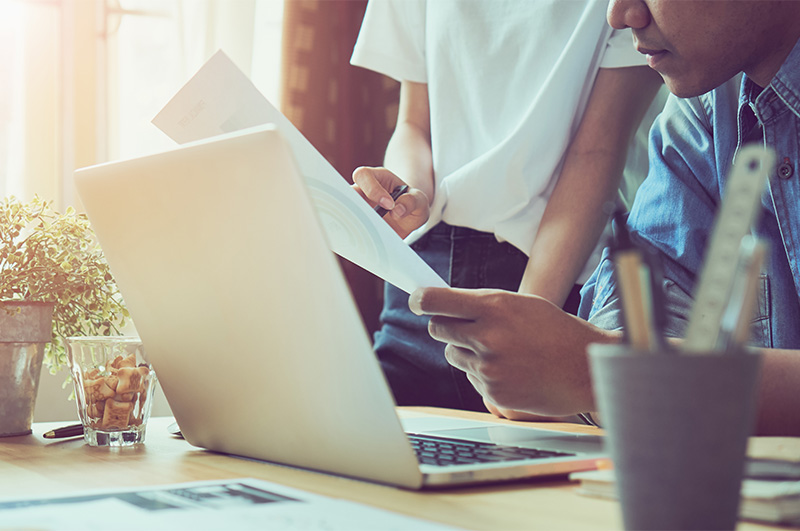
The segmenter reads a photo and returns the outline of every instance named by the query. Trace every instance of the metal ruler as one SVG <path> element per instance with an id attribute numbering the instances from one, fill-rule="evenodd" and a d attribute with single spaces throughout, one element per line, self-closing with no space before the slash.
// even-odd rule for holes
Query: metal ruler
<path id="1" fill-rule="evenodd" d="M 734 293 L 736 283 L 742 279 L 736 272 L 741 269 L 740 263 L 743 238 L 748 235 L 760 209 L 761 198 L 766 181 L 774 166 L 775 156 L 772 150 L 759 145 L 748 145 L 739 150 L 727 181 L 723 201 L 715 222 L 711 240 L 701 273 L 685 341 L 683 347 L 684 351 L 697 353 L 712 351 L 719 348 L 723 317 Z"/>

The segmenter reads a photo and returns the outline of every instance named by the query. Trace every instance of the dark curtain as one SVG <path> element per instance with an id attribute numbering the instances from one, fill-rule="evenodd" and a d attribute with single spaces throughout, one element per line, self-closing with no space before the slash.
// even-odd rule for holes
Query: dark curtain
<path id="1" fill-rule="evenodd" d="M 327 160 L 349 181 L 354 168 L 362 165 L 375 166 L 382 165 L 385 149 L 396 122 L 400 84 L 381 75 L 349 65 L 349 60 L 367 4 L 367 0 L 285 0 L 282 45 L 281 110 Z M 352 263 L 339 259 L 367 329 L 371 332 L 377 329 L 382 297 L 382 281 Z"/>

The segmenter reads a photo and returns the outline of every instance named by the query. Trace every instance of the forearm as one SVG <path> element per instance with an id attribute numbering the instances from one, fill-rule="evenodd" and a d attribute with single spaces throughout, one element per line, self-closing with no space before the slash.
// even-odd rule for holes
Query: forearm
<path id="1" fill-rule="evenodd" d="M 565 155 L 564 165 L 540 223 L 519 292 L 537 294 L 561 306 L 595 246 L 606 222 L 602 206 L 606 202 L 615 198 L 626 160 L 628 146 L 661 84 L 660 77 L 646 67 L 601 69 L 597 77 L 581 123 Z"/>
<path id="2" fill-rule="evenodd" d="M 756 419 L 754 434 L 764 436 L 800 436 L 800 409 L 797 404 L 800 399 L 800 351 L 796 350 L 774 349 L 762 349 L 762 365 L 760 381 L 757 391 Z M 679 348 L 683 340 L 671 338 L 670 342 L 674 348 Z M 602 424 L 602 420 L 596 411 L 593 414 L 595 420 Z"/>
<path id="3" fill-rule="evenodd" d="M 425 133 L 416 126 L 409 123 L 398 123 L 388 145 L 385 156 L 384 166 L 406 182 L 409 186 L 423 191 L 427 196 L 429 201 L 432 202 L 434 193 L 434 184 L 431 146 Z"/>
<path id="4" fill-rule="evenodd" d="M 763 355 L 761 381 L 759 390 L 757 416 L 756 433 L 760 435 L 783 435 L 800 436 L 800 375 L 800 351 L 792 350 L 764 349 Z"/>
<path id="5" fill-rule="evenodd" d="M 614 199 L 624 165 L 624 147 L 622 153 L 610 151 L 591 153 L 570 154 L 558 183 L 547 205 L 536 236 L 519 290 L 520 292 L 539 295 L 559 306 L 563 305 L 566 298 L 598 241 L 607 220 L 602 207 L 605 202 Z"/>
<path id="6" fill-rule="evenodd" d="M 412 187 L 423 191 L 427 195 L 429 203 L 433 201 L 434 191 L 434 183 L 432 153 L 430 134 L 430 117 L 427 85 L 405 81 L 401 85 L 398 121 L 385 153 L 384 166 Z"/>

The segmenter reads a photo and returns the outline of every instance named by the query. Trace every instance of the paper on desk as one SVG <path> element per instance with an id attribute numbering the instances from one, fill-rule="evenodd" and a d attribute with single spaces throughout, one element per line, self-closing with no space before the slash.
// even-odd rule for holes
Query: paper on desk
<path id="1" fill-rule="evenodd" d="M 452 528 L 351 502 L 317 495 L 256 479 L 237 479 L 233 480 L 208 481 L 71 494 L 67 497 L 56 497 L 12 502 L 0 500 L 0 531 L 15 529 L 36 529 L 50 531 L 82 531 L 88 529 L 112 529 L 116 531 L 162 529 L 218 530 L 222 529 L 251 530 L 273 529 L 298 530 L 320 529 L 333 530 L 381 529 L 386 530 L 443 530 Z"/>
<path id="2" fill-rule="evenodd" d="M 222 51 L 218 51 L 186 84 L 153 119 L 153 123 L 174 140 L 181 144 L 272 122 L 290 145 L 297 165 L 306 182 L 331 248 L 334 252 L 409 293 L 419 287 L 446 287 L 446 283 L 382 220 L 282 113 L 270 103 L 247 77 Z"/>

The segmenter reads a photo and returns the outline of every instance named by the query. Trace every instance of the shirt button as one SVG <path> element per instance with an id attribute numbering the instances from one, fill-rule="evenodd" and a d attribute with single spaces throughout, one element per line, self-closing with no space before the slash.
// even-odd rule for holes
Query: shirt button
<path id="1" fill-rule="evenodd" d="M 792 165 L 787 162 L 784 162 L 778 166 L 777 171 L 779 177 L 785 180 L 790 178 L 793 174 L 793 169 Z"/>

